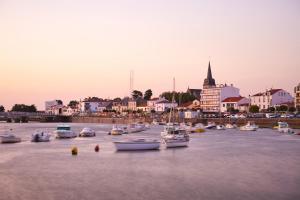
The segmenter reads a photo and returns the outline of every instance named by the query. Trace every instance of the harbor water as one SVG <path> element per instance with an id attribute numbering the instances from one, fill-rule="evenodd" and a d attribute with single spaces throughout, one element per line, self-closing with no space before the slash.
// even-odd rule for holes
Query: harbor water
<path id="1" fill-rule="evenodd" d="M 38 123 L 16 124 L 0 123 L 0 135 L 10 129 L 18 136 L 22 138 L 22 142 L 14 144 L 0 144 L 0 200 L 63 200 L 71 199 L 138 200 L 142 199 L 149 200 L 171 199 L 176 200 L 193 200 L 204 199 L 209 200 L 228 199 L 232 200 L 239 199 L 267 200 L 300 199 L 300 136 L 283 134 L 271 129 L 262 129 L 252 132 L 244 132 L 237 130 L 209 130 L 204 133 L 197 133 L 191 134 L 189 147 L 185 148 L 167 149 L 161 144 L 160 150 L 151 151 L 117 152 L 112 142 L 129 138 L 139 138 L 143 137 L 159 139 L 163 126 L 153 126 L 145 132 L 118 136 L 112 136 L 107 134 L 112 125 L 100 124 L 84 124 L 76 123 L 70 124 L 78 134 L 83 127 L 90 127 L 96 130 L 96 137 L 67 139 L 56 139 L 52 136 L 51 141 L 44 143 L 30 143 L 31 135 L 35 130 L 55 131 L 57 124 L 52 123 Z M 71 150 L 75 145 L 78 149 L 78 156 L 71 156 Z M 98 143 L 100 149 L 98 153 L 93 150 Z"/>

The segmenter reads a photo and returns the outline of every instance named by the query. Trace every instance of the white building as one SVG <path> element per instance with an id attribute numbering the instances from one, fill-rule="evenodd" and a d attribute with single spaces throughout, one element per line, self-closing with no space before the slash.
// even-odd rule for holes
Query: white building
<path id="1" fill-rule="evenodd" d="M 200 106 L 203 112 L 214 112 L 212 113 L 220 112 L 220 108 L 221 102 L 225 99 L 229 97 L 239 97 L 240 95 L 239 89 L 235 87 L 232 85 L 222 84 L 217 86 L 214 79 L 213 79 L 211 71 L 210 62 L 209 63 L 207 77 L 204 81 L 203 88 L 201 92 Z"/>
<path id="2" fill-rule="evenodd" d="M 235 110 L 239 110 L 240 112 L 247 111 L 247 106 L 245 106 L 250 104 L 250 99 L 243 97 L 229 97 L 225 99 L 224 99 L 221 104 L 221 112 L 227 112 L 227 109 L 230 108 L 234 108 Z"/>
<path id="3" fill-rule="evenodd" d="M 250 104 L 259 106 L 260 110 L 269 109 L 267 108 L 274 107 L 279 106 L 279 105 L 291 102 L 293 102 L 293 97 L 286 91 L 282 89 L 271 89 L 264 92 L 258 93 L 250 97 Z"/>
<path id="4" fill-rule="evenodd" d="M 195 111 L 189 110 L 190 111 L 185 111 L 184 114 L 184 118 L 188 119 L 192 119 L 197 118 L 199 117 L 200 113 L 199 111 Z"/>
<path id="5" fill-rule="evenodd" d="M 167 100 L 162 100 L 164 101 L 160 101 L 155 104 L 155 111 L 158 112 L 162 112 L 167 111 L 167 110 L 172 108 L 176 108 L 178 105 L 177 103 L 173 103 Z"/>
<path id="6" fill-rule="evenodd" d="M 220 110 L 220 105 L 223 100 L 229 97 L 239 97 L 240 95 L 239 89 L 231 85 L 230 86 L 221 84 L 221 85 L 213 87 L 207 88 L 205 88 L 202 90 L 200 102 L 200 106 L 204 113 L 205 112 L 219 112 Z"/>

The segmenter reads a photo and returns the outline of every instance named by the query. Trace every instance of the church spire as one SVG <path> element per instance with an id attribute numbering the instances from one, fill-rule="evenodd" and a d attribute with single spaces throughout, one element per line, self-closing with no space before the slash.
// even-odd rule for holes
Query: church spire
<path id="1" fill-rule="evenodd" d="M 212 87 L 216 86 L 215 81 L 212 76 L 210 61 L 209 60 L 208 68 L 207 77 L 204 81 L 203 87 L 206 88 Z"/>

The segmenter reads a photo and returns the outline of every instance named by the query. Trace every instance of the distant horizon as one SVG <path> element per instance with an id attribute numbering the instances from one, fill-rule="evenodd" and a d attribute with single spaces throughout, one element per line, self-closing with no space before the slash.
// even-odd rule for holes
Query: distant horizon
<path id="1" fill-rule="evenodd" d="M 206 0 L 202 1 L 191 0 L 137 1 L 132 0 L 106 1 L 46 1 L 29 0 L 25 2 L 18 0 L 1 0 L 0 5 L 0 22 L 2 29 L 0 33 L 0 44 L 1 92 L 0 103 L 9 111 L 14 104 L 35 104 L 39 110 L 43 110 L 45 101 L 60 99 L 66 104 L 71 100 L 79 100 L 89 96 L 95 96 L 103 98 L 111 98 L 129 96 L 130 80 L 130 70 L 134 70 L 134 89 L 142 91 L 152 88 L 153 96 L 157 96 L 163 92 L 172 90 L 172 78 L 176 77 L 176 90 L 185 92 L 189 88 L 201 89 L 207 72 L 208 62 L 211 62 L 212 74 L 217 84 L 231 84 L 240 89 L 241 95 L 247 97 L 270 88 L 287 90 L 294 97 L 293 89 L 300 81 L 297 73 L 300 67 L 300 36 L 300 1 L 291 0 L 239 1 Z"/>

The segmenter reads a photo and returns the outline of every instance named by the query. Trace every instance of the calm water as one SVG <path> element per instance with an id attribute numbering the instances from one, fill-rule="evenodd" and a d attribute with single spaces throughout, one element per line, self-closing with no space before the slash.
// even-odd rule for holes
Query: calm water
<path id="1" fill-rule="evenodd" d="M 256 199 L 281 199 L 300 199 L 300 136 L 284 135 L 269 129 L 261 129 L 256 132 L 242 132 L 235 130 L 218 131 L 212 130 L 202 134 L 192 134 L 189 148 L 171 149 L 166 149 L 162 146 L 159 151 L 127 152 L 116 152 L 113 145 L 112 141 L 128 137 L 140 137 L 159 138 L 162 127 L 158 125 L 143 133 L 131 134 L 127 136 L 112 136 L 106 135 L 112 125 L 90 124 L 71 124 L 76 133 L 86 126 L 94 128 L 98 135 L 94 138 L 80 138 L 61 140 L 53 139 L 48 143 L 30 143 L 30 135 L 34 130 L 39 129 L 53 131 L 57 124 L 30 123 L 26 124 L 12 124 L 0 123 L 0 134 L 10 128 L 25 141 L 17 144 L 0 144 L 0 200 L 20 199 L 25 200 L 34 199 L 52 200 L 75 199 L 90 199 L 127 200 L 144 199 L 148 200 L 167 199 L 193 200 L 200 199 Z M 78 156 L 71 156 L 70 152 L 71 146 L 77 146 L 79 150 Z M 96 144 L 100 144 L 100 152 L 95 154 L 94 149 Z"/>

